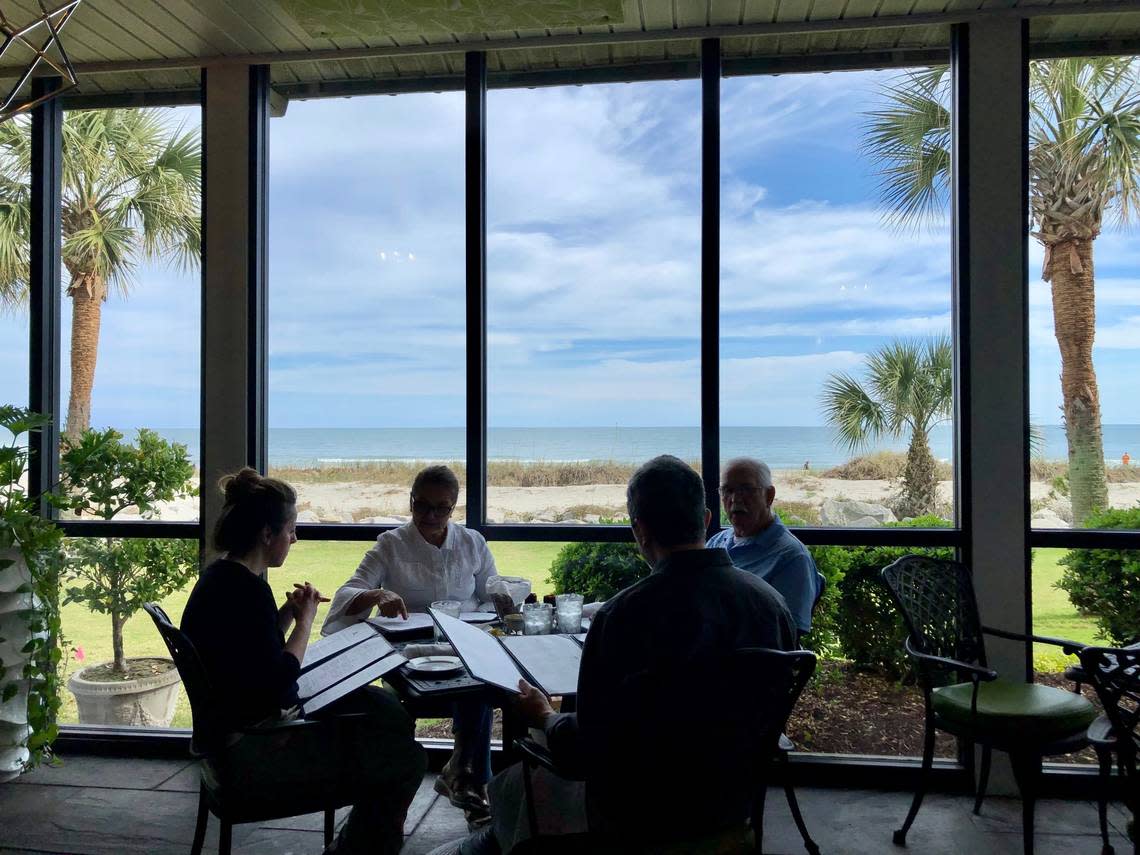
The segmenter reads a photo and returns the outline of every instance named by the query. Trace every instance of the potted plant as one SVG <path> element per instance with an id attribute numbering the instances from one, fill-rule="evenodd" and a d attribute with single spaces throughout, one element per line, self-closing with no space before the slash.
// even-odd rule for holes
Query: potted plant
<path id="1" fill-rule="evenodd" d="M 185 540 L 95 536 L 69 539 L 67 547 L 65 604 L 81 602 L 91 610 L 111 617 L 113 661 L 85 667 L 70 678 L 68 685 L 76 700 L 81 723 L 164 727 L 170 725 L 176 707 L 179 678 L 172 659 L 164 657 L 127 658 L 123 647 L 123 627 L 145 602 L 161 599 L 185 586 L 194 577 L 198 566 L 198 542 Z M 145 519 L 153 518 L 158 504 L 193 494 L 193 468 L 184 445 L 166 441 L 151 430 L 139 429 L 135 446 L 125 443 L 121 434 L 113 429 L 88 430 L 75 439 L 64 439 L 61 452 L 61 480 L 67 489 L 69 505 L 78 515 L 90 514 L 108 522 L 132 507 Z"/>
<path id="2" fill-rule="evenodd" d="M 9 780 L 50 754 L 50 746 L 58 731 L 60 632 L 59 591 L 62 533 L 54 523 L 40 515 L 38 498 L 27 493 L 28 451 L 19 441 L 19 437 L 50 424 L 50 418 L 15 406 L 1 406 L 0 425 L 11 437 L 0 449 L 0 781 Z"/>

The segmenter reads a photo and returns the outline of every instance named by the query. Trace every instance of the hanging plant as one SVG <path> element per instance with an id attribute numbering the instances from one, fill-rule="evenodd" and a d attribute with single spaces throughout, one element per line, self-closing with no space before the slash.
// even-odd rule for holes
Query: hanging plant
<path id="1" fill-rule="evenodd" d="M 50 757 L 50 747 L 58 732 L 57 716 L 60 704 L 60 664 L 63 639 L 61 628 L 59 591 L 62 566 L 62 532 L 52 521 L 40 515 L 40 497 L 29 495 L 27 485 L 28 450 L 19 437 L 50 425 L 50 418 L 19 407 L 1 406 L 0 425 L 9 435 L 7 443 L 0 446 L 0 780 L 8 779 Z M 44 494 L 55 505 L 63 504 L 55 494 Z"/>

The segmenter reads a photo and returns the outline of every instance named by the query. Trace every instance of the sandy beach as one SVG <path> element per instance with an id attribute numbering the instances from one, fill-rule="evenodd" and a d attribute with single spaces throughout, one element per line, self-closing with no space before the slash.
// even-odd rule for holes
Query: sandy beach
<path id="1" fill-rule="evenodd" d="M 588 524 L 625 517 L 625 483 L 560 486 L 489 486 L 488 491 L 488 520 L 495 522 L 555 522 Z M 377 483 L 364 479 L 313 482 L 293 481 L 298 493 L 299 522 L 390 524 L 408 520 L 408 484 Z M 855 480 L 823 477 L 801 471 L 775 471 L 776 504 L 809 524 L 829 523 L 819 518 L 828 499 L 887 507 L 898 490 L 897 483 L 884 479 Z M 1067 500 L 1055 495 L 1049 482 L 1030 482 L 1035 527 L 1068 527 Z M 1109 483 L 1111 507 L 1134 507 L 1140 500 L 1140 482 Z M 195 519 L 198 498 L 188 498 L 163 505 L 159 518 L 169 520 Z M 944 516 L 949 514 L 954 489 L 950 481 L 939 482 L 939 496 Z M 461 491 L 455 519 L 463 522 L 466 507 L 466 491 Z"/>

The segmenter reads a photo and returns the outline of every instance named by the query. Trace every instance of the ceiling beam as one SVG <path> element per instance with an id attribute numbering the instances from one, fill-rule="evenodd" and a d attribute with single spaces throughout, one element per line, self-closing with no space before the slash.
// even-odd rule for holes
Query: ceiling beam
<path id="1" fill-rule="evenodd" d="M 668 30 L 611 32 L 407 45 L 384 45 L 356 48 L 289 51 L 233 55 L 191 56 L 129 61 L 110 61 L 75 64 L 77 75 L 198 68 L 234 64 L 266 64 L 338 60 L 391 58 L 462 53 L 469 50 L 492 51 L 542 49 L 610 44 L 626 44 L 774 35 L 806 34 L 969 23 L 983 20 L 1049 18 L 1080 15 L 1140 13 L 1140 0 L 1103 0 L 1079 4 L 982 9 L 972 11 L 950 12 L 843 19 L 761 23 L 736 25 L 679 28 Z M 17 76 L 23 72 L 23 66 L 0 66 L 0 80 Z"/>

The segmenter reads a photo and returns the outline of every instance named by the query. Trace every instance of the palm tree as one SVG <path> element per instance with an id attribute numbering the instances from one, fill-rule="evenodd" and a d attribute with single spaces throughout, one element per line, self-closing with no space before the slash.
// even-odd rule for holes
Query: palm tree
<path id="1" fill-rule="evenodd" d="M 128 294 L 134 267 L 141 260 L 171 259 L 182 268 L 193 269 L 200 257 L 201 154 L 198 131 L 172 127 L 162 111 L 147 108 L 67 112 L 63 125 L 62 212 L 62 260 L 68 276 L 66 291 L 72 302 L 71 382 L 66 423 L 67 436 L 75 438 L 90 425 L 92 392 L 97 359 L 102 307 L 111 287 Z M 12 308 L 26 300 L 28 281 L 30 136 L 27 117 L 0 123 L 0 302 Z"/>
<path id="2" fill-rule="evenodd" d="M 953 400 L 952 348 L 948 336 L 926 342 L 902 340 L 889 343 L 866 356 L 865 383 L 845 373 L 832 374 L 826 382 L 821 398 L 826 419 L 837 431 L 840 439 L 853 451 L 885 435 L 898 437 L 909 431 L 910 437 L 900 496 L 895 507 L 900 516 L 916 516 L 935 512 L 937 479 L 934 459 L 929 446 L 929 433 L 933 426 L 950 417 Z"/>
<path id="3" fill-rule="evenodd" d="M 1140 64 L 1128 58 L 1072 58 L 1033 62 L 1030 67 L 1030 198 L 1032 233 L 1045 249 L 1042 279 L 1051 284 L 1055 335 L 1061 352 L 1062 411 L 1066 430 L 1073 515 L 1077 523 L 1108 503 L 1098 386 L 1092 356 L 1095 331 L 1095 289 L 1093 247 L 1107 212 L 1121 224 L 1133 219 L 1140 196 L 1137 178 L 1140 158 Z M 950 173 L 949 73 L 944 67 L 905 74 L 885 88 L 886 107 L 869 113 L 864 148 L 880 165 L 881 194 L 890 218 L 898 224 L 912 226 L 945 209 Z"/>

